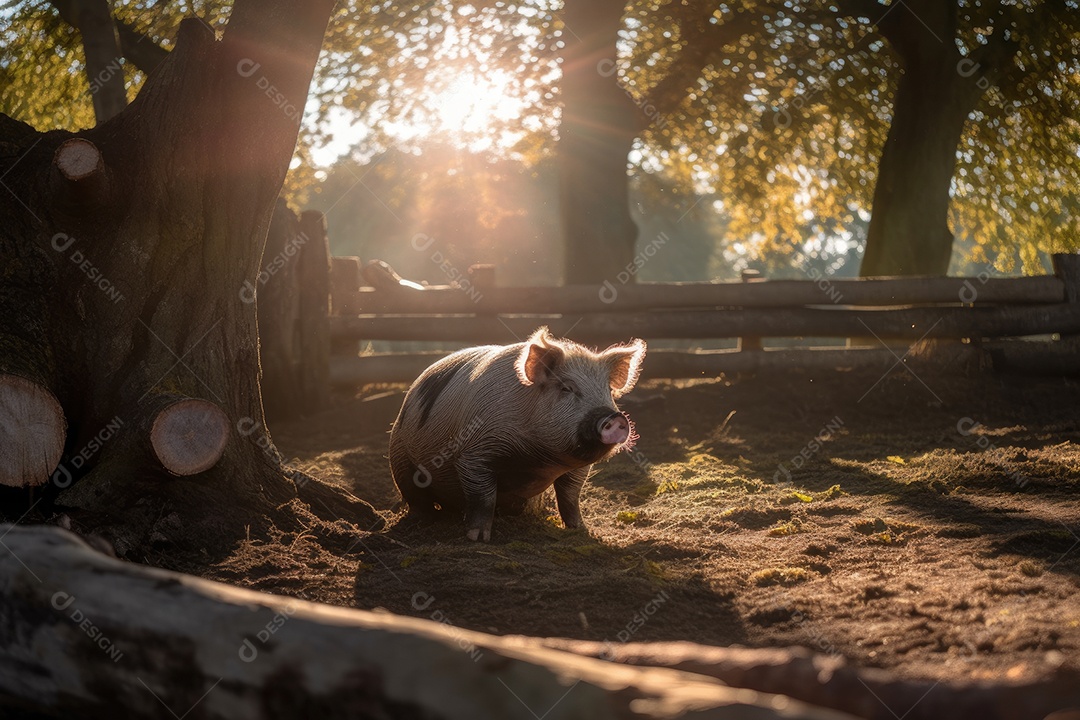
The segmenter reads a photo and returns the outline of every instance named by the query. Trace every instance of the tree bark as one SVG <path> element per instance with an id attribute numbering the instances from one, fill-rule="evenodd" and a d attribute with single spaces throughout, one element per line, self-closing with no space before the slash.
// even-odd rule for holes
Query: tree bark
<path id="1" fill-rule="evenodd" d="M 630 215 L 629 201 L 628 156 L 634 140 L 644 126 L 639 110 L 621 86 L 615 70 L 616 43 L 625 8 L 625 0 L 576 0 L 565 5 L 566 44 L 562 65 L 562 116 L 557 160 L 560 186 L 560 209 L 564 239 L 564 281 L 569 284 L 597 284 L 613 279 L 633 261 L 638 230 Z"/>
<path id="2" fill-rule="evenodd" d="M 68 423 L 63 490 L 55 500 L 85 527 L 112 540 L 121 554 L 147 541 L 159 518 L 175 513 L 183 526 L 165 533 L 177 546 L 224 552 L 250 524 L 255 532 L 299 491 L 283 470 L 265 426 L 260 390 L 256 308 L 242 299 L 240 290 L 256 282 L 270 217 L 296 141 L 301 113 L 332 1 L 237 0 L 222 41 L 199 19 L 182 22 L 175 47 L 130 106 L 111 120 L 88 131 L 37 133 L 27 126 L 0 115 L 0 173 L 9 192 L 0 193 L 0 256 L 6 279 L 0 286 L 0 373 L 21 376 L 56 396 Z M 228 418 L 221 458 L 208 470 L 176 476 L 151 439 L 165 397 L 197 400 L 204 418 Z M 203 442 L 193 454 L 212 457 L 224 431 L 217 421 L 203 426 Z M 354 522 L 376 526 L 379 517 L 367 506 L 347 501 Z M 56 150 L 74 140 L 79 156 L 70 164 Z"/>
<path id="3" fill-rule="evenodd" d="M 954 46 L 954 3 L 939 3 L 934 0 L 914 0 L 908 10 L 888 14 L 881 24 L 882 31 L 899 53 L 904 63 L 893 106 L 893 117 L 880 160 L 865 251 L 859 276 L 945 275 L 948 271 L 954 236 L 948 225 L 950 189 L 956 166 L 956 152 L 966 120 L 982 91 L 973 79 L 965 77 L 957 70 L 962 57 Z"/>

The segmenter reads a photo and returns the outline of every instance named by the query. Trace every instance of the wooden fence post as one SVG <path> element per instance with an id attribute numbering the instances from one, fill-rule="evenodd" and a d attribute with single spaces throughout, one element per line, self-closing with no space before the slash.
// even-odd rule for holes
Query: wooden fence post
<path id="1" fill-rule="evenodd" d="M 300 255 L 298 272 L 300 316 L 300 370 L 299 379 L 302 395 L 302 412 L 306 414 L 319 411 L 329 405 L 330 386 L 329 379 L 330 337 L 329 317 L 331 302 L 331 263 L 326 218 L 320 211 L 311 210 L 303 212 L 300 219 L 300 237 L 307 239 Z"/>
<path id="2" fill-rule="evenodd" d="M 354 303 L 359 289 L 363 283 L 362 277 L 362 263 L 360 258 L 355 256 L 332 256 L 331 260 L 330 279 L 331 315 L 336 316 L 358 315 L 361 309 Z M 363 341 L 345 339 L 331 338 L 331 354 L 357 355 L 361 347 Z"/>
<path id="3" fill-rule="evenodd" d="M 299 258 L 305 250 L 297 216 L 283 199 L 279 199 L 275 207 L 255 284 L 241 290 L 241 298 L 245 303 L 257 300 L 262 399 L 267 420 L 272 422 L 296 416 L 301 405 L 303 392 L 299 379 L 303 371 L 300 349 L 301 321 L 299 294 L 301 290 Z"/>
<path id="4" fill-rule="evenodd" d="M 751 336 L 744 337 L 739 337 L 737 347 L 738 351 L 753 351 L 762 349 L 761 337 Z M 743 269 L 740 275 L 742 282 L 753 282 L 761 279 L 761 274 L 758 270 L 748 269 Z"/>
<path id="5" fill-rule="evenodd" d="M 1054 253 L 1052 257 L 1052 266 L 1055 274 L 1065 285 L 1065 301 L 1071 303 L 1080 303 L 1080 254 L 1074 253 L 1069 254 L 1063 253 Z"/>

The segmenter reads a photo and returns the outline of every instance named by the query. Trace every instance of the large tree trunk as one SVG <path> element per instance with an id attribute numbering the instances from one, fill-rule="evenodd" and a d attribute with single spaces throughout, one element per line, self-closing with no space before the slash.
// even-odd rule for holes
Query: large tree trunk
<path id="1" fill-rule="evenodd" d="M 238 0 L 222 41 L 199 19 L 182 22 L 175 47 L 132 104 L 109 122 L 87 131 L 43 133 L 0 115 L 0 173 L 11 192 L 0 193 L 0 254 L 5 274 L 0 299 L 0 374 L 22 377 L 39 389 L 35 408 L 48 408 L 47 395 L 58 400 L 51 427 L 69 427 L 64 458 L 53 478 L 63 489 L 56 502 L 76 511 L 76 520 L 115 541 L 121 553 L 153 536 L 187 547 L 225 548 L 250 526 L 261 528 L 275 509 L 298 494 L 298 487 L 285 474 L 265 428 L 258 375 L 259 363 L 255 304 L 245 302 L 240 290 L 255 283 L 271 213 L 295 144 L 302 109 L 332 3 Z M 369 506 L 349 501 L 335 507 L 359 515 L 347 519 L 368 524 L 379 521 Z M 41 471 L 37 464 L 0 473 L 17 479 Z M 318 493 L 318 484 L 304 482 L 302 494 Z M 39 473 L 30 484 L 46 482 Z"/>
<path id="2" fill-rule="evenodd" d="M 922 66 L 908 66 L 900 80 L 888 137 L 881 157 L 865 253 L 860 269 L 860 276 L 945 275 L 948 270 L 954 236 L 948 225 L 951 184 L 955 170 L 957 146 L 970 108 L 964 100 L 966 94 L 958 86 L 954 60 Z"/>
<path id="3" fill-rule="evenodd" d="M 932 0 L 910 0 L 910 10 L 886 15 L 881 28 L 902 58 L 903 67 L 894 102 L 892 121 L 880 161 L 865 252 L 860 269 L 860 276 L 945 275 L 948 269 L 954 236 L 948 225 L 950 189 L 955 169 L 957 148 L 966 120 L 982 90 L 974 78 L 962 76 L 957 65 L 962 59 L 954 44 L 956 5 Z"/>
<path id="4" fill-rule="evenodd" d="M 599 284 L 606 280 L 615 282 L 618 274 L 632 264 L 638 230 L 630 216 L 627 162 L 632 143 L 644 125 L 642 113 L 623 89 L 615 72 L 616 43 L 625 8 L 625 0 L 576 0 L 565 5 L 564 20 L 567 29 L 562 67 L 563 75 L 561 90 L 563 106 L 558 149 L 561 215 L 564 238 L 564 279 L 566 283 Z"/>

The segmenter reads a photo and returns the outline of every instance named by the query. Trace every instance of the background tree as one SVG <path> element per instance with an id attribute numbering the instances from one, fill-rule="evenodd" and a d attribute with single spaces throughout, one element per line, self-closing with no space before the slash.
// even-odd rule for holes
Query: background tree
<path id="1" fill-rule="evenodd" d="M 942 274 L 947 270 L 954 231 L 948 228 L 949 212 L 959 232 L 973 232 L 981 258 L 991 256 L 1005 269 L 1019 256 L 1029 272 L 1040 268 L 1040 253 L 1078 247 L 1076 220 L 1061 211 L 1076 188 L 1076 94 L 1078 15 L 1069 3 L 1036 1 L 1014 5 L 969 2 L 888 4 L 869 1 L 836 3 L 762 2 L 745 7 L 756 16 L 755 31 L 709 63 L 678 111 L 679 121 L 648 130 L 644 145 L 657 164 L 677 170 L 687 184 L 701 183 L 723 194 L 732 233 L 767 251 L 776 240 L 798 239 L 797 225 L 807 217 L 841 220 L 843 228 L 868 211 L 871 219 L 862 274 Z M 629 86 L 648 86 L 653 69 L 671 55 L 660 40 L 677 32 L 673 27 L 643 21 L 624 68 Z M 1017 128 L 1036 128 L 1026 137 Z M 1027 158 L 1030 170 L 1017 170 Z"/>
<path id="2" fill-rule="evenodd" d="M 806 223 L 818 227 L 810 243 L 827 248 L 826 230 L 845 242 L 864 242 L 854 229 L 871 218 L 863 274 L 945 272 L 953 236 L 971 236 L 970 254 L 956 257 L 1039 271 L 1047 252 L 1077 247 L 1077 221 L 1065 203 L 1076 191 L 1077 17 L 1072 0 L 1027 0 L 1013 4 L 953 0 L 947 3 L 799 0 L 700 3 L 635 0 L 620 11 L 619 3 L 484 2 L 464 4 L 443 0 L 427 4 L 383 2 L 374 13 L 361 3 L 346 3 L 335 11 L 313 89 L 317 122 L 306 126 L 288 185 L 294 199 L 317 182 L 309 148 L 335 135 L 357 137 L 360 161 L 392 147 L 414 153 L 430 140 L 531 165 L 559 156 L 561 214 L 568 279 L 601 280 L 633 258 L 635 233 L 628 178 L 663 172 L 668 192 L 650 197 L 649 216 L 669 216 L 679 244 L 686 198 L 711 197 L 727 236 L 717 238 L 718 248 L 739 246 L 748 254 L 780 258 L 785 249 L 804 252 Z M 125 23 L 164 48 L 175 9 L 172 3 L 124 2 L 113 8 L 122 45 Z M 19 105 L 33 81 L 15 68 L 30 67 L 32 58 L 12 43 L 3 52 L 17 62 L 0 65 L 17 77 L 6 106 Z M 207 2 L 196 10 L 220 25 L 225 10 Z M 37 17 L 40 50 L 51 36 Z M 56 45 L 68 58 L 53 69 L 62 76 L 73 51 Z M 124 64 L 133 88 L 142 76 Z"/>

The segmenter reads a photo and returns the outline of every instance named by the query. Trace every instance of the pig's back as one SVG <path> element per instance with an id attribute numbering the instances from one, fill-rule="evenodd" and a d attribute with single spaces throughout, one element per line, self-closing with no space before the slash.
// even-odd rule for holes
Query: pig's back
<path id="1" fill-rule="evenodd" d="M 402 433 L 412 455 L 441 451 L 448 443 L 461 444 L 482 434 L 484 430 L 512 416 L 524 388 L 517 379 L 514 363 L 521 346 L 480 346 L 455 352 L 432 365 L 414 383 L 407 394 L 394 429 L 395 434 Z"/>

